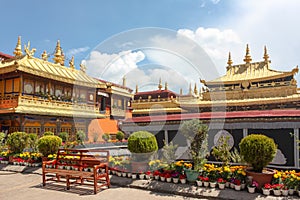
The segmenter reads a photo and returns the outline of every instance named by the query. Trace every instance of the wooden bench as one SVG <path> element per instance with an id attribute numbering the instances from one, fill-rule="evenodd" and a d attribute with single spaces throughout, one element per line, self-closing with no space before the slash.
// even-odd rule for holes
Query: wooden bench
<path id="1" fill-rule="evenodd" d="M 66 186 L 69 191 L 71 184 L 93 185 L 94 189 L 94 194 L 96 194 L 99 189 L 104 186 L 110 187 L 110 182 L 108 168 L 109 155 L 109 151 L 103 150 L 89 150 L 67 149 L 59 149 L 57 153 L 57 157 L 55 160 L 47 161 L 43 161 L 42 166 L 42 176 L 43 186 L 45 186 L 47 181 L 66 182 Z"/>

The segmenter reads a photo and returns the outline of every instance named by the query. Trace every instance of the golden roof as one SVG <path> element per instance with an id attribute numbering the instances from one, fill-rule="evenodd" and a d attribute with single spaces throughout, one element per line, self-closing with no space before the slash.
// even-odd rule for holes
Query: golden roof
<path id="1" fill-rule="evenodd" d="M 68 67 L 46 61 L 42 59 L 37 58 L 27 55 L 19 57 L 15 57 L 7 60 L 0 63 L 0 73 L 4 73 L 11 72 L 17 70 L 21 71 L 38 76 L 71 84 L 83 86 L 96 88 L 105 87 L 105 85 L 99 81 L 89 76 L 84 72 L 80 70 L 73 69 Z"/>
<path id="2" fill-rule="evenodd" d="M 204 80 L 200 81 L 203 82 L 207 85 L 220 84 L 230 84 L 239 83 L 242 81 L 248 80 L 252 82 L 279 78 L 288 76 L 293 75 L 298 72 L 298 67 L 294 68 L 292 71 L 288 72 L 277 71 L 275 70 L 269 69 L 269 62 L 261 61 L 263 62 L 257 62 L 244 64 L 229 66 L 228 65 L 226 75 L 223 76 L 211 81 L 202 81 Z"/>

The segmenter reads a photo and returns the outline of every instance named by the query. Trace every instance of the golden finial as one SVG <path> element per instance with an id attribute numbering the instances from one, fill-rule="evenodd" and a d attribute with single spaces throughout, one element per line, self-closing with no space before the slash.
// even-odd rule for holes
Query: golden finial
<path id="1" fill-rule="evenodd" d="M 246 53 L 244 61 L 247 63 L 250 63 L 252 60 L 250 53 L 250 50 L 248 45 L 247 43 L 246 49 Z"/>
<path id="2" fill-rule="evenodd" d="M 159 80 L 158 89 L 161 90 L 162 88 L 162 84 L 161 77 Z"/>
<path id="3" fill-rule="evenodd" d="M 42 54 L 42 59 L 45 61 L 49 60 L 48 59 L 48 55 L 45 49 L 44 52 Z"/>
<path id="4" fill-rule="evenodd" d="M 194 94 L 197 95 L 198 93 L 197 84 L 195 82 L 194 89 Z"/>
<path id="5" fill-rule="evenodd" d="M 21 36 L 18 36 L 18 39 L 17 44 L 15 48 L 15 51 L 12 53 L 16 56 L 14 57 L 18 57 L 22 56 L 23 52 L 22 54 L 21 40 Z"/>
<path id="6" fill-rule="evenodd" d="M 265 62 L 268 62 L 269 56 L 267 52 L 267 49 L 265 45 L 264 47 L 264 54 L 263 59 L 264 57 Z"/>
<path id="7" fill-rule="evenodd" d="M 168 84 L 169 83 L 165 82 L 165 90 L 168 90 Z"/>
<path id="8" fill-rule="evenodd" d="M 123 87 L 126 87 L 126 76 L 124 75 L 122 79 L 123 82 L 122 83 Z"/>
<path id="9" fill-rule="evenodd" d="M 26 54 L 28 57 L 29 58 L 31 58 L 34 54 L 36 50 L 35 48 L 30 49 L 30 42 L 29 40 L 27 45 L 28 46 L 24 45 L 24 50 Z"/>
<path id="10" fill-rule="evenodd" d="M 69 66 L 71 69 L 75 69 L 74 60 L 74 56 L 72 56 L 71 60 L 69 62 Z"/>
<path id="11" fill-rule="evenodd" d="M 183 95 L 183 90 L 184 89 L 180 88 L 180 95 Z"/>
<path id="12" fill-rule="evenodd" d="M 60 45 L 60 41 L 58 39 L 57 44 L 55 50 L 54 58 L 53 59 L 55 64 L 61 64 L 63 59 Z"/>
<path id="13" fill-rule="evenodd" d="M 82 62 L 80 65 L 80 70 L 85 73 L 86 71 L 86 67 Z"/>
<path id="14" fill-rule="evenodd" d="M 136 89 L 135 93 L 138 93 L 138 84 L 136 84 Z"/>
<path id="15" fill-rule="evenodd" d="M 229 51 L 228 59 L 228 63 L 227 61 L 228 66 L 230 66 L 234 63 L 233 62 L 231 58 L 231 53 Z"/>
<path id="16" fill-rule="evenodd" d="M 189 94 L 192 94 L 192 86 L 190 82 L 189 87 Z"/>

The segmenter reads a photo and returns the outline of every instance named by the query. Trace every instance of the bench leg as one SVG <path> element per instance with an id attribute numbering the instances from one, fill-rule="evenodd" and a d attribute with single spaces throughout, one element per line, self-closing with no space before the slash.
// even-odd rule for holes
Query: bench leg
<path id="1" fill-rule="evenodd" d="M 67 190 L 71 189 L 70 188 L 70 180 L 69 176 L 66 176 L 66 177 Z"/>
<path id="2" fill-rule="evenodd" d="M 42 176 L 43 186 L 47 185 L 46 184 L 46 176 L 44 172 L 43 172 Z"/>

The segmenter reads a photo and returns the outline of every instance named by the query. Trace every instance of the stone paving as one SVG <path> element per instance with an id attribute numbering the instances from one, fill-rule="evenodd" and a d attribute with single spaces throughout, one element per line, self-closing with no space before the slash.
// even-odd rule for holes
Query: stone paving
<path id="1" fill-rule="evenodd" d="M 113 186 L 124 188 L 133 188 L 150 192 L 155 192 L 162 193 L 168 195 L 179 195 L 179 196 L 203 199 L 237 199 L 250 200 L 257 199 L 255 200 L 272 199 L 300 199 L 298 196 L 294 195 L 295 196 L 284 197 L 266 196 L 259 193 L 250 194 L 246 191 L 237 191 L 230 189 L 221 190 L 213 188 L 198 187 L 194 185 L 190 184 L 176 184 L 158 181 L 152 180 L 138 180 L 140 179 L 133 180 L 129 178 L 125 178 L 116 176 L 111 176 L 111 182 Z M 11 165 L 6 165 L 0 164 L 0 171 L 7 171 L 20 173 L 25 174 L 32 174 L 41 175 L 41 167 L 30 167 Z M 64 188 L 64 185 L 60 186 Z"/>

